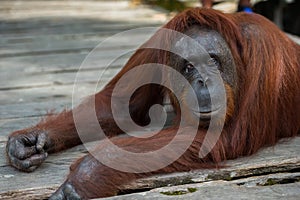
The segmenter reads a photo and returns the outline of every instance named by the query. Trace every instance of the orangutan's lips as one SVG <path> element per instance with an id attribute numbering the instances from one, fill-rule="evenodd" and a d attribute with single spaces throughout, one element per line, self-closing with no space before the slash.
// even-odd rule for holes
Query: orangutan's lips
<path id="1" fill-rule="evenodd" d="M 194 115 L 198 117 L 199 119 L 200 117 L 200 120 L 206 121 L 211 119 L 213 117 L 218 114 L 220 109 L 217 109 L 217 110 L 205 112 L 197 111 L 193 111 Z"/>

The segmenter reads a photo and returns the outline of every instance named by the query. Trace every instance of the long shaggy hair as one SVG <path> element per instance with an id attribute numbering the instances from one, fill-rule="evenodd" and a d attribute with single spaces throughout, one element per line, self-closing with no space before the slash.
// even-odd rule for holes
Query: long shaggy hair
<path id="1" fill-rule="evenodd" d="M 222 144 L 227 147 L 225 154 L 225 158 L 235 158 L 242 155 L 249 155 L 255 153 L 261 147 L 267 145 L 274 145 L 280 138 L 296 136 L 299 133 L 300 127 L 300 47 L 290 39 L 271 22 L 262 16 L 255 14 L 240 13 L 232 14 L 225 14 L 214 10 L 194 8 L 181 13 L 176 16 L 163 27 L 169 29 L 184 33 L 187 29 L 193 25 L 199 25 L 216 31 L 220 33 L 228 44 L 235 62 L 238 78 L 238 87 L 234 97 L 234 113 L 230 114 L 231 118 L 227 120 L 221 138 L 229 144 Z M 112 87 L 126 71 L 138 65 L 149 63 L 157 63 L 168 64 L 168 53 L 160 50 L 146 49 L 142 46 L 130 59 L 122 70 L 106 87 Z M 139 107 L 145 104 L 144 108 L 148 108 L 154 103 L 161 102 L 161 93 L 165 93 L 162 88 L 149 86 L 142 89 L 137 92 L 131 102 L 132 107 Z M 159 30 L 146 44 L 153 42 L 158 38 L 163 38 L 164 45 L 172 45 L 172 38 L 167 35 L 161 36 Z M 143 117 L 148 110 L 143 110 L 137 113 L 136 118 Z M 179 109 L 176 105 L 174 109 Z"/>

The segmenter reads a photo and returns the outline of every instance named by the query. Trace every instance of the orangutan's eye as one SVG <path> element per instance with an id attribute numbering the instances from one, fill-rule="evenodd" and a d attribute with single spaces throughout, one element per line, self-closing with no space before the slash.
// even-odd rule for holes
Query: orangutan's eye
<path id="1" fill-rule="evenodd" d="M 219 67 L 220 66 L 220 62 L 219 62 L 218 58 L 217 58 L 213 56 L 209 58 L 207 62 L 207 64 L 211 66 L 215 66 Z"/>
<path id="2" fill-rule="evenodd" d="M 187 63 L 184 68 L 184 73 L 188 74 L 189 73 L 195 69 L 194 65 L 190 63 Z"/>

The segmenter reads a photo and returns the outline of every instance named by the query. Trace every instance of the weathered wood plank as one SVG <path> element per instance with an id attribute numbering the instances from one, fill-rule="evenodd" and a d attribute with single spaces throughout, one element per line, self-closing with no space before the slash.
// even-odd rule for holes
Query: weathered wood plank
<path id="1" fill-rule="evenodd" d="M 92 32 L 86 31 L 82 33 L 73 32 L 73 33 L 54 34 L 38 35 L 17 36 L 9 35 L 2 36 L 0 39 L 0 44 L 3 45 L 12 46 L 18 44 L 36 43 L 43 42 L 42 39 L 53 40 L 62 40 L 66 41 L 75 40 L 74 42 L 83 42 L 79 40 L 94 40 L 101 41 L 107 37 L 111 36 L 113 34 L 117 31 L 124 30 L 121 28 L 117 29 L 113 29 L 110 33 L 96 32 Z M 101 27 L 105 30 L 109 31 L 111 27 L 119 27 L 119 24 L 121 27 L 125 26 L 127 28 L 125 29 L 130 29 L 130 23 L 129 25 L 125 23 L 120 24 L 115 23 L 107 22 L 108 24 L 104 23 L 103 27 Z M 89 21 L 80 21 L 77 23 L 84 23 L 80 26 L 82 27 L 86 26 L 88 28 L 89 26 L 93 26 L 93 23 L 97 24 L 97 26 L 101 26 L 102 21 L 95 21 L 97 22 Z M 2 26 L 6 26 L 12 22 L 1 22 L 0 27 Z M 47 23 L 52 23 L 48 21 L 41 21 L 40 23 L 45 25 L 43 26 L 47 26 Z M 146 25 L 140 24 L 135 24 L 139 27 L 142 27 Z M 6 28 L 2 30 L 11 30 L 10 28 L 6 29 Z M 35 27 L 40 25 L 37 25 L 33 24 L 34 28 Z M 75 21 L 74 23 L 78 26 L 79 26 Z M 73 27 L 73 24 L 68 25 Z M 23 22 L 18 22 L 21 24 L 23 24 Z M 90 23 L 91 24 L 86 24 L 86 23 Z M 25 24 L 27 21 L 24 22 Z M 72 20 L 70 23 L 73 22 Z"/>
<path id="2" fill-rule="evenodd" d="M 107 14 L 108 12 L 111 16 L 108 17 L 121 18 L 123 17 L 115 13 L 126 13 L 133 12 L 134 14 L 139 13 L 138 11 L 144 11 L 143 17 L 147 16 L 150 14 L 157 13 L 157 11 L 153 9 L 149 9 L 149 6 L 139 6 L 137 10 L 136 7 L 131 7 L 128 1 L 112 1 L 108 2 L 102 1 L 82 1 L 69 1 L 69 3 L 57 1 L 1 1 L 1 6 L 0 13 L 7 14 L 3 19 L 15 19 L 21 15 L 26 13 L 27 15 L 25 17 L 39 16 L 43 16 L 72 15 L 77 16 L 74 14 L 77 10 L 77 15 L 83 15 L 88 14 L 93 15 L 93 13 L 98 13 L 98 17 L 103 19 L 108 18 Z M 134 20 L 131 14 L 127 14 L 128 20 Z M 33 9 L 35 12 L 31 13 Z"/>
<path id="3" fill-rule="evenodd" d="M 85 1 L 80 1 L 76 0 L 70 1 L 58 1 L 50 0 L 52 1 L 34 0 L 28 0 L 24 1 L 16 0 L 13 1 L 9 0 L 1 0 L 0 3 L 1 3 L 0 12 L 5 12 L 10 13 L 14 11 L 14 12 L 22 10 L 41 10 L 45 9 L 54 10 L 76 10 L 74 9 L 93 10 L 105 11 L 110 10 L 124 10 L 128 9 L 129 5 L 129 1 L 93 1 L 89 0 Z"/>
<path id="4" fill-rule="evenodd" d="M 16 199 L 35 200 L 48 199 L 49 196 L 56 191 L 57 187 L 55 184 L 54 186 L 50 186 L 25 189 L 26 190 L 17 190 L 13 192 L 7 192 L 0 194 L 1 199 Z"/>
<path id="5" fill-rule="evenodd" d="M 229 199 L 233 200 L 248 199 L 257 199 L 280 200 L 284 199 L 293 200 L 299 199 L 300 193 L 299 189 L 300 185 L 298 181 L 300 177 L 300 173 L 278 173 L 278 174 L 242 179 L 234 181 L 223 181 L 225 180 L 212 181 L 199 184 L 189 184 L 170 187 L 166 187 L 155 189 L 145 192 L 113 197 L 103 199 L 108 200 L 120 200 L 118 199 L 127 200 L 150 200 L 154 199 L 165 200 L 173 199 L 206 200 Z M 254 185 L 246 185 L 243 183 L 251 183 Z M 263 183 L 264 185 L 259 185 Z"/>
<path id="6" fill-rule="evenodd" d="M 53 36 L 57 37 L 57 36 L 61 35 L 65 37 L 68 35 L 73 35 L 81 37 L 85 37 L 94 34 L 96 34 L 100 36 L 110 36 L 116 34 L 120 32 L 126 31 L 131 29 L 135 29 L 141 27 L 156 27 L 160 26 L 160 24 L 154 23 L 146 23 L 144 24 L 130 25 L 126 25 L 124 24 L 119 26 L 115 25 L 111 25 L 110 28 L 100 27 L 102 26 L 92 27 L 77 26 L 69 25 L 72 27 L 65 26 L 62 28 L 54 28 L 47 30 L 41 29 L 28 31 L 26 30 L 8 30 L 7 29 L 6 34 L 1 34 L 2 36 L 1 43 L 5 43 L 6 45 L 8 41 L 16 42 L 27 42 L 31 41 L 32 34 L 36 35 L 37 37 L 48 36 L 53 37 Z M 85 22 L 88 23 L 95 23 L 93 22 Z"/>
<path id="7" fill-rule="evenodd" d="M 32 173 L 22 173 L 11 167 L 6 164 L 5 157 L 0 157 L 0 199 L 40 199 L 47 198 L 49 194 L 53 193 L 64 180 L 69 170 L 69 167 L 72 162 L 85 154 L 85 149 L 81 146 L 65 151 L 65 152 L 50 156 L 41 167 Z M 4 143 L 0 144 L 0 152 L 4 152 Z"/>
<path id="8" fill-rule="evenodd" d="M 0 26 L 3 31 L 1 34 L 4 34 L 5 37 L 17 37 L 29 32 L 30 31 L 36 33 L 40 27 L 44 32 L 46 28 L 52 31 L 49 32 L 52 33 L 54 29 L 59 33 L 68 34 L 66 33 L 77 34 L 79 33 L 70 31 L 82 27 L 88 28 L 83 32 L 88 33 L 94 30 L 99 30 L 94 32 L 99 33 L 105 33 L 105 31 L 109 31 L 113 32 L 117 30 L 127 29 L 138 26 L 146 25 L 148 26 L 152 24 L 155 25 L 161 25 L 161 23 L 156 22 L 152 20 L 144 23 L 138 22 L 124 21 L 115 21 L 103 18 L 96 19 L 83 18 L 79 18 L 81 19 L 70 17 L 57 16 L 53 17 L 48 17 L 34 18 L 31 20 L 8 20 L 4 18 L 0 22 Z M 13 33 L 15 35 L 6 35 L 9 33 Z M 58 30 L 65 30 L 63 32 Z M 70 30 L 65 29 L 69 28 Z"/>
<path id="9" fill-rule="evenodd" d="M 44 74 L 48 73 L 55 74 L 67 72 L 72 72 L 76 73 L 80 68 L 85 59 L 90 51 L 86 52 L 78 52 L 72 53 L 53 51 L 55 52 L 45 52 L 45 54 L 36 55 L 32 52 L 28 52 L 28 56 L 15 56 L 7 58 L 1 58 L 0 69 L 0 77 L 4 78 L 8 76 L 12 76 L 11 72 L 22 74 L 26 76 L 29 74 Z M 106 69 L 117 68 L 121 68 L 125 64 L 132 52 L 131 49 L 120 49 L 118 50 L 107 50 L 107 52 L 100 52 L 96 54 L 96 58 L 89 62 L 84 64 L 84 70 L 93 70 L 108 68 Z M 126 54 L 119 58 L 120 54 L 125 51 L 126 53 L 128 50 L 128 55 Z"/>
<path id="10" fill-rule="evenodd" d="M 260 184 L 261 185 L 266 185 L 271 177 L 273 181 L 284 180 L 293 177 L 296 183 L 299 178 L 300 158 L 298 151 L 300 144 L 300 137 L 297 137 L 287 142 L 282 142 L 276 146 L 263 149 L 257 154 L 250 157 L 229 161 L 227 163 L 230 167 L 225 168 L 218 170 L 197 170 L 185 173 L 178 173 L 161 176 L 156 176 L 140 180 L 125 186 L 127 192 L 134 191 L 140 189 L 148 189 L 167 186 L 186 184 L 205 183 L 197 186 L 189 185 L 182 187 L 192 187 L 201 188 L 207 185 L 214 185 L 216 180 L 222 180 L 221 187 L 225 187 L 229 184 L 230 186 L 235 185 L 235 187 L 243 187 Z M 38 170 L 32 173 L 21 173 L 6 165 L 4 158 L 0 158 L 1 167 L 0 184 L 0 197 L 15 199 L 22 197 L 26 199 L 45 197 L 54 190 L 63 181 L 63 177 L 67 172 L 68 165 L 75 159 L 85 154 L 85 149 L 80 146 L 75 149 L 59 154 L 51 156 Z M 285 188 L 293 191 L 284 194 L 295 195 L 294 186 Z M 4 143 L 0 147 L 4 152 Z M 276 174 L 278 173 L 290 173 L 284 175 Z M 13 181 L 15 185 L 8 185 Z M 25 178 L 28 184 L 24 185 Z M 297 182 L 296 187 L 300 186 Z M 30 194 L 30 198 L 26 196 Z M 255 175 L 257 177 L 250 177 Z"/>
<path id="11" fill-rule="evenodd" d="M 152 22 L 161 22 L 166 20 L 166 15 L 153 9 L 149 9 L 148 7 L 131 8 L 127 6 L 126 9 L 116 9 L 118 4 L 120 2 L 115 2 L 115 9 L 100 9 L 99 10 L 97 6 L 92 9 L 89 7 L 85 8 L 84 6 L 73 7 L 71 8 L 60 6 L 52 7 L 54 6 L 49 6 L 49 3 L 44 1 L 42 2 L 34 2 L 32 6 L 28 9 L 18 9 L 28 2 L 21 2 L 21 1 L 17 4 L 11 3 L 8 8 L 0 10 L 0 18 L 4 20 L 8 20 L 12 21 L 14 20 L 35 19 L 41 19 L 45 17 L 49 18 L 62 17 L 68 18 L 70 17 L 80 19 L 78 18 L 95 19 L 100 19 L 104 21 L 112 21 L 141 22 L 148 23 L 150 17 Z M 90 3 L 85 1 L 81 1 L 81 5 L 87 5 Z M 41 6 L 41 4 L 44 5 L 42 9 L 34 9 L 37 7 Z"/>
<path id="12" fill-rule="evenodd" d="M 54 111 L 61 111 L 65 109 L 70 109 L 71 107 L 71 100 L 63 102 L 63 101 L 56 102 L 58 101 L 47 101 L 39 103 L 25 103 L 21 105 L 20 104 L 16 104 L 4 105 L 0 106 L 0 119 L 12 119 L 16 118 L 33 117 L 41 117 L 46 115 L 54 109 L 56 110 Z"/>
<path id="13" fill-rule="evenodd" d="M 17 38 L 19 37 L 3 37 L 0 41 L 0 57 L 5 58 L 5 57 L 28 55 L 33 51 L 32 55 L 42 55 L 48 52 L 52 54 L 56 52 L 71 52 L 71 50 L 83 51 L 90 51 L 98 45 L 100 45 L 108 50 L 117 50 L 126 48 L 130 49 L 135 46 L 139 46 L 143 43 L 152 35 L 147 28 L 143 33 L 140 28 L 144 26 L 140 25 L 131 27 L 127 26 L 126 25 L 126 29 L 117 28 L 113 32 L 108 29 L 103 29 L 110 32 L 106 33 L 98 33 L 92 34 L 93 32 L 87 27 L 77 27 L 80 29 L 86 30 L 86 33 L 90 30 L 91 34 L 82 34 L 76 33 L 76 30 L 74 30 L 73 34 L 66 34 L 60 37 L 58 34 L 50 35 L 45 35 L 33 37 L 32 36 Z M 138 28 L 140 30 L 135 32 L 131 32 L 130 37 L 135 38 L 134 40 L 130 41 L 128 40 L 128 36 L 120 35 L 123 31 L 126 31 Z M 102 42 L 106 40 L 113 35 L 118 34 L 117 39 L 102 44 Z"/>
<path id="14" fill-rule="evenodd" d="M 226 165 L 231 167 L 215 170 L 202 170 L 184 173 L 180 173 L 163 176 L 156 176 L 146 179 L 140 180 L 126 186 L 126 188 L 152 188 L 157 187 L 191 183 L 199 183 L 214 180 L 231 180 L 251 176 L 291 171 L 296 170 L 300 171 L 300 158 L 298 150 L 300 149 L 300 137 L 297 137 L 288 141 L 282 140 L 282 142 L 273 147 L 263 149 L 255 155 L 248 157 L 244 157 L 239 159 L 227 161 Z"/>
<path id="15" fill-rule="evenodd" d="M 34 103 L 48 102 L 50 101 L 57 102 L 61 101 L 66 102 L 71 102 L 72 98 L 73 90 L 73 84 L 69 84 L 71 85 L 60 85 L 46 86 L 41 88 L 37 87 L 30 88 L 14 89 L 4 91 L 0 92 L 0 106 L 14 104 L 21 104 L 19 105 L 25 104 L 29 102 Z M 80 86 L 80 92 L 82 96 L 87 96 L 93 94 L 93 92 L 95 88 L 96 82 L 92 83 L 81 83 Z"/>
<path id="16" fill-rule="evenodd" d="M 157 14 L 157 13 L 151 10 L 147 9 L 139 8 L 141 9 L 123 10 L 108 10 L 104 11 L 92 10 L 83 10 L 79 12 L 77 11 L 79 10 L 69 10 L 67 13 L 66 10 L 59 10 L 49 9 L 48 11 L 47 7 L 43 7 L 45 8 L 40 10 L 35 10 L 35 12 L 23 10 L 15 11 L 9 13 L 1 12 L 0 14 L 0 18 L 8 20 L 21 20 L 25 18 L 40 18 L 44 16 L 51 17 L 63 16 L 67 17 L 86 18 L 94 19 L 97 18 L 101 18 L 101 16 L 105 16 L 104 20 L 106 19 L 123 21 L 128 19 L 128 21 L 146 21 L 146 19 L 153 15 Z"/>
<path id="17" fill-rule="evenodd" d="M 1 142 L 5 142 L 7 141 L 7 137 L 11 132 L 29 127 L 33 126 L 42 119 L 40 118 L 42 117 L 27 117 L 25 118 L 16 118 L 10 119 L 0 120 L 0 144 Z"/>
<path id="18" fill-rule="evenodd" d="M 0 91 L 4 91 L 14 89 L 29 88 L 36 87 L 40 87 L 60 85 L 73 85 L 76 78 L 76 73 L 70 73 L 64 72 L 66 73 L 50 74 L 52 73 L 38 74 L 29 74 L 25 77 L 20 73 L 15 73 L 14 75 L 10 74 L 11 75 L 5 78 L 9 78 L 5 80 L 0 80 Z M 116 69 L 112 68 L 106 71 L 105 72 L 106 76 L 101 76 L 101 71 L 97 70 L 93 70 L 80 72 L 80 81 L 78 78 L 77 83 L 93 83 L 99 80 L 98 85 L 102 86 L 108 82 L 109 79 L 119 71 L 119 67 Z M 11 79 L 16 76 L 20 78 L 17 79 Z M 3 76 L 5 75 L 0 75 Z"/>

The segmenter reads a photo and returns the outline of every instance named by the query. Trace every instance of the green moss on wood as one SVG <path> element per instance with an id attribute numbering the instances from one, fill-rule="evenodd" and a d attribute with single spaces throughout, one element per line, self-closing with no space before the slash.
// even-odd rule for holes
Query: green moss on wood
<path id="1" fill-rule="evenodd" d="M 184 194 L 196 192 L 198 190 L 195 188 L 187 188 L 187 190 L 183 190 L 173 191 L 160 192 L 161 194 L 170 196 L 175 195 L 184 195 Z"/>

